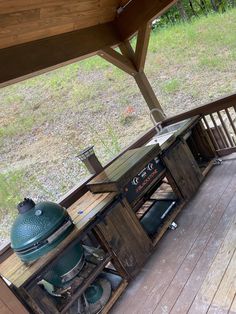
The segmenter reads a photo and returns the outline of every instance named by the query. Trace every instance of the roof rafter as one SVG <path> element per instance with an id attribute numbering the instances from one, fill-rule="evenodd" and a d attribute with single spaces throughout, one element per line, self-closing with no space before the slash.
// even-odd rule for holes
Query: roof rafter
<path id="1" fill-rule="evenodd" d="M 114 23 L 121 37 L 121 41 L 131 37 L 135 33 L 137 32 L 140 27 L 141 27 L 149 21 L 157 16 L 159 16 L 164 13 L 167 9 L 173 5 L 177 0 L 151 0 L 147 1 L 139 0 L 131 0 L 118 15 L 115 20 Z"/>

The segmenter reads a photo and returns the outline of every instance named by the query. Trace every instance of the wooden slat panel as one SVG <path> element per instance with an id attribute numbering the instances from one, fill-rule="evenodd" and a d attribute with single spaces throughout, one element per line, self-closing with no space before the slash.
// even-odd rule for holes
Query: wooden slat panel
<path id="1" fill-rule="evenodd" d="M 208 311 L 209 314 L 219 313 L 220 314 L 227 314 L 230 308 L 233 301 L 234 297 L 236 294 L 236 284 L 235 286 L 236 278 L 236 249 L 232 258 L 229 264 L 221 282 L 215 295 L 210 307 Z"/>
<path id="2" fill-rule="evenodd" d="M 232 146 L 233 148 L 234 144 L 228 130 L 224 121 L 220 112 L 218 111 L 217 113 L 223 127 L 226 135 L 231 146 Z"/>
<path id="3" fill-rule="evenodd" d="M 212 102 L 198 107 L 189 111 L 187 111 L 178 115 L 165 119 L 164 124 L 165 125 L 169 125 L 183 120 L 189 118 L 193 117 L 197 115 L 207 115 L 207 114 L 216 112 L 236 105 L 236 94 L 232 94 L 232 95 L 227 96 L 216 100 Z"/>
<path id="4" fill-rule="evenodd" d="M 215 149 L 219 149 L 219 146 L 211 129 L 209 126 L 208 122 L 206 118 L 207 117 L 203 117 L 203 120 L 209 133 L 209 135 L 215 148 Z"/>
<path id="5" fill-rule="evenodd" d="M 233 121 L 230 113 L 227 107 L 225 110 L 225 111 L 230 122 L 230 123 L 235 135 L 236 135 L 236 128 Z"/>
<path id="6" fill-rule="evenodd" d="M 9 1 L 0 1 L 0 48 L 4 48 L 23 43 L 76 30 L 108 22 L 113 21 L 116 15 L 116 11 L 119 6 L 119 0 L 106 1 L 102 0 L 82 0 L 78 1 L 74 0 L 51 0 L 47 1 L 43 0 L 16 0 L 11 0 Z"/>
<path id="7" fill-rule="evenodd" d="M 199 308 L 201 309 L 204 314 L 208 309 L 217 291 L 225 272 L 227 269 L 235 252 L 236 244 L 235 221 L 234 221 L 231 226 L 219 251 L 204 282 L 195 299 L 189 311 L 189 313 L 193 314 L 197 313 Z"/>
<path id="8" fill-rule="evenodd" d="M 160 310 L 161 306 L 166 306 L 167 310 L 172 308 L 172 313 L 187 313 L 193 299 L 205 278 L 208 271 L 211 266 L 212 262 L 218 251 L 231 224 L 231 220 L 234 215 L 234 205 L 235 199 L 232 201 L 235 189 L 236 176 L 234 180 L 227 184 L 225 190 L 220 199 L 215 206 L 211 207 L 213 209 L 198 237 L 188 253 L 184 261 L 157 307 L 154 313 L 158 313 L 158 309 Z M 228 165 L 228 173 L 230 169 Z"/>
<path id="9" fill-rule="evenodd" d="M 236 169 L 236 166 L 232 167 L 233 162 L 229 161 L 221 167 L 215 167 L 201 187 L 199 193 L 196 195 L 182 212 L 177 220 L 179 227 L 173 232 L 166 233 L 164 238 L 160 241 L 157 249 L 153 254 L 144 269 L 135 280 L 127 292 L 114 309 L 113 314 L 128 313 L 132 308 L 132 313 L 152 313 L 163 295 L 172 284 L 176 274 L 177 274 L 181 268 L 181 272 L 187 268 L 185 272 L 189 272 L 187 263 L 181 267 L 186 257 L 196 261 L 199 255 L 195 256 L 194 251 L 191 252 L 199 238 L 199 247 L 205 246 L 202 240 L 208 241 L 204 236 L 208 233 L 209 237 L 211 233 L 207 230 L 210 225 L 213 228 L 218 226 L 208 221 L 215 218 L 213 211 L 220 201 L 223 196 L 227 206 L 227 197 L 224 196 L 227 188 L 232 180 Z M 157 313 L 186 314 L 188 310 L 170 311 L 163 306 L 162 310 Z M 192 293 L 192 287 L 198 286 L 198 271 L 193 279 L 191 289 L 186 285 L 185 292 Z M 219 241 L 222 237 L 221 227 L 217 232 L 217 238 L 212 240 L 211 244 L 219 247 Z M 212 260 L 208 260 L 208 250 L 206 250 L 205 260 L 198 269 L 200 272 L 205 270 L 206 260 L 210 265 Z M 232 184 L 231 196 L 228 193 L 228 200 L 235 192 L 235 180 Z M 183 299 L 191 305 L 192 299 L 186 297 Z M 181 279 L 181 274 L 178 275 L 180 284 L 184 284 Z M 232 217 L 230 214 L 226 220 L 230 221 Z M 203 272 L 202 281 L 206 277 Z M 234 214 L 233 207 L 230 212 Z M 220 213 L 218 213 L 218 218 L 220 217 Z M 181 286 L 177 289 L 181 290 Z"/>
<path id="10" fill-rule="evenodd" d="M 220 130 L 218 125 L 217 124 L 213 115 L 214 114 L 210 114 L 211 119 L 216 130 L 219 137 L 219 138 L 226 149 L 227 145 L 227 144 L 224 137 L 223 136 L 221 130 Z"/>

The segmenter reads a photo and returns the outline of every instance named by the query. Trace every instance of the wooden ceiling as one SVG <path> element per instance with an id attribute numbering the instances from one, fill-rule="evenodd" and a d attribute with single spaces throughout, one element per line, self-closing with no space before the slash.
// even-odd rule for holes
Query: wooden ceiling
<path id="1" fill-rule="evenodd" d="M 129 0 L 0 0 L 0 48 L 3 48 L 39 39 L 72 31 L 112 21 L 115 19 L 117 10 L 120 7 L 125 5 Z"/>
<path id="2" fill-rule="evenodd" d="M 30 77 L 98 53 L 102 49 L 118 45 L 132 36 L 143 26 L 156 16 L 160 15 L 177 1 L 175 0 L 57 0 L 0 0 L 0 86 L 4 86 Z M 118 7 L 122 9 L 117 12 Z"/>

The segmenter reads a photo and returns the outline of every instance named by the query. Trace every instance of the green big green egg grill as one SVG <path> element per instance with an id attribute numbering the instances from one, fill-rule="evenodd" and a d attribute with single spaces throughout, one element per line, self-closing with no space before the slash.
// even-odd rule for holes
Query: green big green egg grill
<path id="1" fill-rule="evenodd" d="M 20 259 L 27 264 L 38 259 L 53 249 L 67 237 L 73 229 L 74 226 L 66 210 L 61 206 L 55 203 L 49 202 L 42 202 L 35 204 L 33 200 L 26 197 L 23 202 L 19 203 L 17 207 L 19 214 L 13 224 L 11 230 L 11 246 Z M 57 288 L 62 288 L 69 285 L 71 281 L 82 269 L 84 265 L 84 251 L 82 246 L 80 243 L 76 243 L 64 252 L 66 253 L 54 263 L 52 268 L 50 268 L 44 279 L 54 287 Z"/>
<path id="2" fill-rule="evenodd" d="M 66 210 L 61 206 L 52 202 L 41 202 L 37 204 L 31 199 L 25 198 L 23 202 L 19 203 L 17 207 L 19 213 L 12 226 L 11 231 L 11 246 L 19 258 L 25 263 L 29 263 L 38 259 L 52 250 L 68 236 L 73 229 L 74 226 Z M 85 258 L 84 249 L 80 242 L 76 242 L 70 248 L 66 249 L 64 254 L 50 267 L 40 284 L 42 284 L 50 295 L 60 297 L 63 295 L 57 291 L 66 290 L 72 283 L 76 276 L 78 276 L 85 264 Z M 110 297 L 111 293 L 111 285 L 109 281 L 104 279 L 97 279 L 92 285 L 88 287 L 84 294 L 86 301 L 91 313 L 97 313 L 106 304 Z"/>
<path id="3" fill-rule="evenodd" d="M 12 225 L 11 232 L 11 247 L 23 262 L 30 262 L 36 260 L 50 251 L 65 239 L 73 229 L 73 224 L 66 210 L 60 205 L 50 202 L 41 202 L 36 205 L 32 199 L 25 198 L 23 202 L 19 203 L 17 207 L 19 214 Z"/>

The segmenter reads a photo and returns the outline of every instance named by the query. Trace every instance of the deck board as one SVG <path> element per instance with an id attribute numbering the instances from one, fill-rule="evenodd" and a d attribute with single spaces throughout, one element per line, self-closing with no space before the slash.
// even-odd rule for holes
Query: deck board
<path id="1" fill-rule="evenodd" d="M 204 313 L 224 313 L 225 309 L 231 313 L 235 313 L 236 302 L 234 298 L 236 290 L 232 274 L 236 267 L 233 256 L 236 245 L 234 241 L 236 234 L 233 223 L 236 218 L 236 174 L 236 161 L 234 154 L 221 165 L 214 168 L 204 182 L 195 196 L 178 217 L 177 221 L 180 227 L 176 230 L 167 232 L 161 241 L 156 250 L 146 265 L 115 306 L 112 313 L 154 313 L 158 314 L 167 313 Z M 207 277 L 211 286 L 211 274 L 214 274 L 217 260 L 226 259 L 220 252 L 228 245 L 232 250 L 229 263 L 222 267 L 224 269 L 219 276 L 220 281 L 216 286 L 212 283 L 211 295 L 207 305 L 203 305 L 201 297 Z M 220 297 L 223 292 L 224 297 Z"/>

